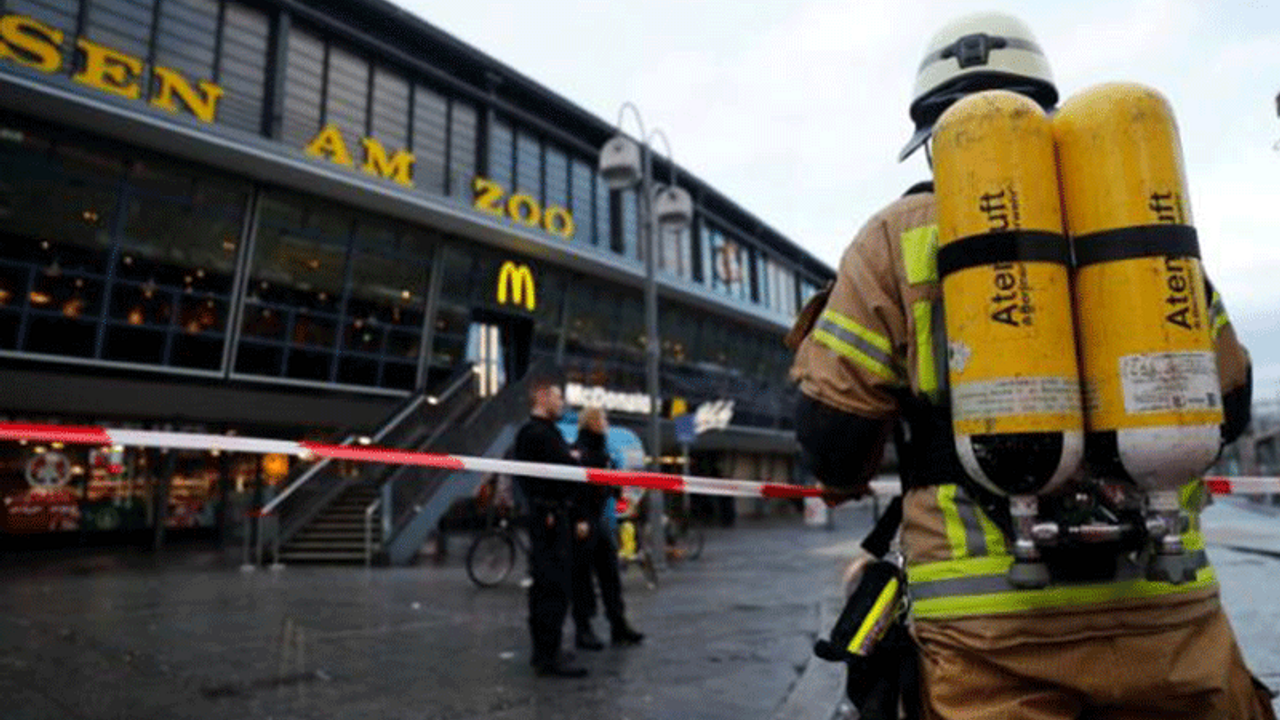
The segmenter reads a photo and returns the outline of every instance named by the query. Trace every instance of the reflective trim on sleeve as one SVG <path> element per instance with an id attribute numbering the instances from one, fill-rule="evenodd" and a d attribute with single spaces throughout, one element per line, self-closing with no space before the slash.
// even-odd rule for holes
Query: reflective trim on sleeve
<path id="1" fill-rule="evenodd" d="M 812 334 L 813 338 L 862 367 L 889 381 L 898 382 L 901 378 L 895 367 L 889 340 L 863 327 L 846 317 L 831 309 L 827 309 L 818 320 Z"/>
<path id="2" fill-rule="evenodd" d="M 932 398 L 937 395 L 939 385 L 933 345 L 933 308 L 930 300 L 915 301 L 912 306 L 915 328 L 917 363 L 917 383 L 922 394 Z"/>
<path id="3" fill-rule="evenodd" d="M 957 485 L 953 484 L 938 485 L 937 492 L 937 502 L 943 517 L 945 532 L 953 559 L 981 556 L 981 548 L 971 548 L 966 532 L 965 524 L 961 521 L 956 502 Z"/>
<path id="4" fill-rule="evenodd" d="M 1215 290 L 1213 293 L 1208 310 L 1208 316 L 1211 333 L 1211 338 L 1216 341 L 1222 330 L 1230 321 L 1219 293 Z"/>
<path id="5" fill-rule="evenodd" d="M 900 240 L 907 281 L 911 284 L 936 283 L 938 279 L 937 264 L 938 238 L 938 225 L 929 225 L 909 229 L 900 234 Z"/>

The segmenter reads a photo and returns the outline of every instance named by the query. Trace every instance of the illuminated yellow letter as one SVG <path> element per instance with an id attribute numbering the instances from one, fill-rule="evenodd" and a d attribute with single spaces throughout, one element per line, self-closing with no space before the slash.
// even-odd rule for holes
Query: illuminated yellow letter
<path id="1" fill-rule="evenodd" d="M 83 51 L 85 56 L 85 67 L 81 72 L 74 76 L 74 80 L 103 91 L 119 95 L 131 99 L 139 99 L 142 90 L 136 80 L 143 70 L 143 63 L 140 59 L 127 55 L 108 47 L 93 42 L 82 37 L 77 39 L 77 47 Z"/>
<path id="2" fill-rule="evenodd" d="M 567 240 L 571 240 L 575 234 L 576 228 L 571 212 L 561 206 L 549 206 L 545 211 L 543 218 L 543 228 L 549 233 Z"/>
<path id="3" fill-rule="evenodd" d="M 62 58 L 58 48 L 64 38 L 63 32 L 30 18 L 16 15 L 9 15 L 0 20 L 0 58 L 11 59 L 21 64 L 49 73 L 57 72 L 61 68 Z"/>
<path id="4" fill-rule="evenodd" d="M 337 126 L 330 124 L 321 130 L 305 148 L 306 154 L 328 159 L 337 164 L 348 166 L 353 166 L 353 161 Z"/>
<path id="5" fill-rule="evenodd" d="M 532 272 L 526 264 L 518 264 L 512 261 L 505 261 L 501 267 L 498 280 L 497 297 L 498 304 L 505 304 L 509 302 L 518 306 L 523 303 L 529 311 L 534 311 L 536 307 L 536 290 Z"/>
<path id="6" fill-rule="evenodd" d="M 151 100 L 151 104 L 173 113 L 178 112 L 178 106 L 174 99 L 175 93 L 181 100 L 183 105 L 200 120 L 207 123 L 213 122 L 216 114 L 217 102 L 224 92 L 222 88 L 208 81 L 200 81 L 198 85 L 204 97 L 199 96 L 185 78 L 175 71 L 168 68 L 157 66 L 152 70 L 160 82 L 159 91 Z"/>
<path id="7" fill-rule="evenodd" d="M 413 187 L 411 171 L 416 157 L 404 149 L 398 151 L 388 160 L 385 148 L 376 138 L 366 137 L 361 140 L 365 150 L 365 162 L 363 169 L 366 173 L 385 178 L 389 178 L 405 186 Z"/>

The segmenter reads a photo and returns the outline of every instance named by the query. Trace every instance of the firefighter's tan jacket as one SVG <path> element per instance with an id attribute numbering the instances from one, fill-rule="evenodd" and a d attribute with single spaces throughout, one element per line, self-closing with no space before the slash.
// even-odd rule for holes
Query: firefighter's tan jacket
<path id="1" fill-rule="evenodd" d="M 1179 585 L 1146 581 L 1135 562 L 1122 561 L 1115 581 L 1073 585 L 1055 584 L 1040 590 L 1017 590 L 1008 584 L 1007 571 L 1012 560 L 1004 534 L 955 482 L 908 490 L 904 502 L 902 535 L 917 634 L 941 636 L 968 648 L 997 647 L 1041 638 L 1058 641 L 1159 628 L 1195 621 L 1219 610 L 1217 582 L 1205 556 L 1197 515 L 1208 497 L 1199 479 L 1185 486 L 1182 500 L 1194 519 L 1183 540 L 1199 564 L 1195 582 Z M 829 299 L 797 350 L 791 374 L 805 396 L 834 409 L 872 419 L 893 419 L 900 410 L 897 398 L 905 394 L 945 404 L 946 359 L 936 258 L 937 242 L 934 196 L 926 192 L 903 197 L 872 218 L 844 253 Z M 1224 393 L 1247 383 L 1248 362 L 1215 292 L 1209 312 Z"/>

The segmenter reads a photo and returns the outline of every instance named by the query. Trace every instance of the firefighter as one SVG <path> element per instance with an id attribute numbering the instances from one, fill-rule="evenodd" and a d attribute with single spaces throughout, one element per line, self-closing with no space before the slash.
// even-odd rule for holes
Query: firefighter
<path id="1" fill-rule="evenodd" d="M 1044 588 L 1017 588 L 1006 574 L 1012 562 L 1007 513 L 1002 519 L 999 499 L 968 479 L 954 441 L 947 386 L 948 356 L 937 263 L 937 228 L 932 183 L 920 183 L 873 217 L 856 236 L 840 260 L 837 281 L 804 309 L 790 338 L 798 348 L 791 374 L 801 391 L 796 430 L 808 463 L 829 492 L 851 498 L 866 494 L 888 438 L 895 437 L 904 491 L 900 540 L 912 602 L 910 625 L 919 653 L 919 710 L 923 718 L 1009 719 L 1128 718 L 1274 718 L 1267 690 L 1246 670 L 1204 555 L 1197 515 L 1209 498 L 1199 478 L 1184 486 L 1181 499 L 1192 520 L 1182 539 L 1198 563 L 1196 581 L 1177 584 L 1148 580 L 1124 557 L 1054 579 Z M 1026 96 L 1049 112 L 1059 100 L 1046 58 L 1027 27 L 1015 17 L 991 13 L 964 17 L 949 24 L 932 39 L 920 68 L 909 114 L 917 127 L 899 160 L 928 145 L 935 120 L 955 101 L 979 90 L 1004 89 Z M 1209 314 L 1226 418 L 1221 430 L 1223 444 L 1234 440 L 1248 423 L 1251 389 L 1249 360 L 1226 317 L 1221 300 L 1209 287 Z"/>

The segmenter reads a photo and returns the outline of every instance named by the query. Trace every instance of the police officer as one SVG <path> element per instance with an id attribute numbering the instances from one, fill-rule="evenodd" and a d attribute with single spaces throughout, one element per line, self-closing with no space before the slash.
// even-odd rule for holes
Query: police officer
<path id="1" fill-rule="evenodd" d="M 561 677 L 583 677 L 587 669 L 569 664 L 560 651 L 561 635 L 571 598 L 572 532 L 583 538 L 587 537 L 587 523 L 573 520 L 577 512 L 573 504 L 580 494 L 579 486 L 569 482 L 520 476 L 515 479 L 530 504 L 530 559 L 532 582 L 528 590 L 529 622 L 532 639 L 532 664 L 538 676 Z M 529 388 L 531 404 L 530 417 L 517 433 L 513 454 L 517 460 L 570 465 L 578 465 L 556 424 L 563 412 L 564 401 L 560 385 L 551 377 L 544 376 L 532 379 Z"/>
<path id="2" fill-rule="evenodd" d="M 921 183 L 870 219 L 843 254 L 834 286 L 803 312 L 793 335 L 800 339 L 792 374 L 802 393 L 796 432 L 815 474 L 831 491 L 859 497 L 879 466 L 887 437 L 896 433 L 904 490 L 901 540 L 912 597 L 912 631 L 920 649 L 922 717 L 981 719 L 1156 718 L 1273 718 L 1269 697 L 1247 671 L 1224 613 L 1211 567 L 1194 582 L 1177 585 L 1129 577 L 1094 578 L 1088 584 L 1053 583 L 1042 589 L 1018 589 L 1006 582 L 1010 558 L 1007 535 L 993 518 L 997 505 L 968 479 L 956 454 L 945 386 L 947 360 L 937 267 L 937 231 L 931 183 Z M 952 21 L 931 40 L 919 71 L 910 113 L 917 130 L 901 153 L 901 161 L 929 142 L 933 124 L 947 107 L 966 94 L 997 88 L 1019 92 L 1050 110 L 1059 98 L 1045 57 L 1026 25 L 1007 14 L 980 14 Z M 1211 293 L 1210 319 L 1225 405 L 1224 443 L 1235 439 L 1249 421 L 1250 366 L 1216 293 Z M 1209 498 L 1201 481 L 1194 480 L 1181 493 L 1192 523 L 1182 539 L 1189 550 L 1203 550 L 1197 515 Z"/>

